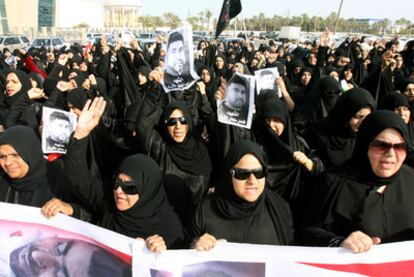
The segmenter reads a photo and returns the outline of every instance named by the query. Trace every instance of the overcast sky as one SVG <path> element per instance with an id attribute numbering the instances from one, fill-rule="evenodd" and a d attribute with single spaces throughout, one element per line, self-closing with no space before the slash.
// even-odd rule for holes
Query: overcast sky
<path id="1" fill-rule="evenodd" d="M 243 8 L 241 16 L 246 18 L 263 13 L 267 16 L 277 15 L 286 16 L 300 15 L 306 13 L 311 16 L 315 15 L 324 17 L 328 16 L 331 12 L 337 12 L 339 6 L 340 0 L 241 0 Z M 388 18 L 392 20 L 398 19 L 402 17 L 414 22 L 414 0 L 394 0 L 390 1 L 380 0 L 344 0 L 341 17 L 348 18 L 372 18 L 377 19 Z M 198 12 L 207 9 L 213 12 L 214 17 L 218 17 L 223 0 L 141 0 L 144 15 L 161 15 L 166 12 L 172 12 L 184 19 L 189 15 L 196 16 Z"/>

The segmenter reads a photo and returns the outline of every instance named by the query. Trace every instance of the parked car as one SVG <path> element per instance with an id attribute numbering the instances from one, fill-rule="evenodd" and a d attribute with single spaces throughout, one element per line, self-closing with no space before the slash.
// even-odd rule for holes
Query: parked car
<path id="1" fill-rule="evenodd" d="M 11 52 L 12 51 L 16 49 L 20 49 L 25 48 L 30 46 L 30 42 L 28 38 L 26 36 L 18 35 L 1 35 L 0 38 L 0 48 L 1 52 L 4 48 L 8 48 Z"/>
<path id="2" fill-rule="evenodd" d="M 54 50 L 55 49 L 59 49 L 63 47 L 63 46 L 67 46 L 64 41 L 63 38 L 59 37 L 39 37 L 34 40 L 31 46 L 31 48 L 36 48 L 38 49 L 42 47 L 42 46 L 47 47 L 45 48 L 49 50 L 53 45 Z"/>

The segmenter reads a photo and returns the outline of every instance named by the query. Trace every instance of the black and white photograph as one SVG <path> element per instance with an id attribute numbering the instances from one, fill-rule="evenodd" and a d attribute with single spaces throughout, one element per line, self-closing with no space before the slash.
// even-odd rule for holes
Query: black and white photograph
<path id="1" fill-rule="evenodd" d="M 164 77 L 162 84 L 165 92 L 185 90 L 192 86 L 200 78 L 194 70 L 194 64 L 193 43 L 191 26 L 175 29 L 170 32 L 168 36 L 167 42 L 165 64 L 163 68 L 164 70 Z"/>
<path id="2" fill-rule="evenodd" d="M 276 83 L 276 78 L 280 77 L 279 76 L 279 73 L 277 67 L 272 67 L 274 68 L 267 68 L 255 71 L 256 83 L 257 94 L 260 94 L 262 91 L 267 90 L 273 90 L 277 93 L 279 98 L 282 97 L 281 91 L 279 87 Z"/>
<path id="3" fill-rule="evenodd" d="M 240 262 L 218 261 L 211 261 L 202 263 L 184 266 L 182 274 L 183 277 L 200 277 L 204 276 L 229 277 L 235 276 L 242 277 L 246 277 L 251 276 L 260 277 L 265 276 L 265 263 Z"/>
<path id="4" fill-rule="evenodd" d="M 42 116 L 43 123 L 42 134 L 42 147 L 43 153 L 57 153 L 66 154 L 68 144 L 71 133 L 76 129 L 76 115 L 73 113 L 67 112 L 57 109 L 45 107 L 44 106 Z"/>
<path id="5" fill-rule="evenodd" d="M 226 124 L 233 125 L 250 129 L 252 120 L 254 101 L 255 82 L 255 78 L 252 76 L 235 73 L 227 83 L 225 99 L 217 100 L 217 109 L 218 121 Z"/>

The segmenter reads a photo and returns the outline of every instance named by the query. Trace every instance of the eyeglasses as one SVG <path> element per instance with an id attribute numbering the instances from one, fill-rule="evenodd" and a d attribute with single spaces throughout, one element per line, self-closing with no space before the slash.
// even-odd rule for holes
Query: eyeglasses
<path id="1" fill-rule="evenodd" d="M 134 181 L 123 181 L 116 177 L 114 181 L 114 190 L 117 190 L 119 186 L 120 188 L 121 186 L 122 191 L 125 193 L 129 195 L 133 195 L 138 194 L 138 189 Z"/>
<path id="2" fill-rule="evenodd" d="M 381 154 L 382 154 L 391 150 L 392 149 L 394 149 L 395 152 L 399 154 L 406 153 L 407 149 L 407 144 L 405 143 L 401 143 L 393 144 L 378 140 L 374 140 L 370 145 L 370 147 L 369 148 L 376 153 Z"/>
<path id="3" fill-rule="evenodd" d="M 266 170 L 262 168 L 256 169 L 246 169 L 238 168 L 234 168 L 230 170 L 231 177 L 232 176 L 236 179 L 241 180 L 245 180 L 249 178 L 252 173 L 254 175 L 256 179 L 261 179 L 265 177 L 267 172 L 266 171 Z"/>
<path id="4" fill-rule="evenodd" d="M 172 127 L 170 126 L 174 126 L 178 123 L 176 122 L 180 122 L 180 124 L 184 125 L 188 124 L 185 117 L 178 117 L 176 118 L 172 117 L 167 120 L 165 120 L 165 123 L 166 125 Z"/>
<path id="5" fill-rule="evenodd" d="M 17 153 L 12 153 L 10 154 L 0 154 L 0 160 L 5 160 L 9 157 L 13 158 L 14 159 L 18 158 L 19 157 L 21 156 Z"/>

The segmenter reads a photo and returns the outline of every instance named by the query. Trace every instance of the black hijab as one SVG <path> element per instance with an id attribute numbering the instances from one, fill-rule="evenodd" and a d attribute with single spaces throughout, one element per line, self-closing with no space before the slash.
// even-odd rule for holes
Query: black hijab
<path id="1" fill-rule="evenodd" d="M 7 93 L 4 98 L 4 102 L 7 108 L 10 108 L 20 96 L 27 92 L 28 91 L 32 88 L 32 84 L 28 75 L 24 72 L 19 70 L 9 72 L 6 76 L 6 80 L 9 74 L 14 73 L 17 77 L 22 85 L 21 89 L 13 95 L 11 96 L 7 96 Z"/>
<path id="2" fill-rule="evenodd" d="M 82 110 L 88 99 L 87 92 L 85 91 L 81 88 L 75 88 L 67 94 L 66 98 L 67 102 L 71 103 L 75 108 Z"/>
<path id="3" fill-rule="evenodd" d="M 256 157 L 264 169 L 267 169 L 268 165 L 263 151 L 258 144 L 251 141 L 243 140 L 239 140 L 230 147 L 224 159 L 222 166 L 220 182 L 216 188 L 215 199 L 216 206 L 221 215 L 230 220 L 241 219 L 246 219 L 262 213 L 266 208 L 272 220 L 273 225 L 281 244 L 289 244 L 292 240 L 292 231 L 290 223 L 292 222 L 290 211 L 287 204 L 277 193 L 273 192 L 266 187 L 263 192 L 255 202 L 248 202 L 240 198 L 235 192 L 232 183 L 232 177 L 230 171 L 240 160 L 245 154 L 250 154 Z"/>
<path id="4" fill-rule="evenodd" d="M 154 160 L 146 155 L 138 154 L 127 157 L 122 161 L 117 171 L 117 174 L 123 173 L 131 177 L 137 187 L 138 191 L 139 199 L 132 207 L 125 211 L 116 211 L 115 219 L 113 229 L 118 232 L 125 234 L 131 237 L 143 237 L 144 239 L 151 235 L 158 234 L 163 237 L 168 247 L 175 243 L 179 238 L 183 239 L 183 232 L 181 224 L 177 216 L 174 212 L 168 201 L 163 187 L 162 176 L 160 169 Z"/>
<path id="5" fill-rule="evenodd" d="M 318 121 L 326 117 L 329 111 L 334 105 L 339 96 L 340 89 L 339 82 L 332 77 L 327 76 L 320 79 L 316 84 L 308 98 L 298 110 L 295 115 L 295 121 L 294 123 L 297 128 L 302 131 L 308 128 L 310 124 Z"/>
<path id="6" fill-rule="evenodd" d="M 183 102 L 175 101 L 167 106 L 164 115 L 164 122 L 169 119 L 170 116 L 175 109 L 181 110 L 189 126 L 188 132 L 183 142 L 179 143 L 175 142 L 170 136 L 169 134 L 166 134 L 167 140 L 167 150 L 172 160 L 180 170 L 195 175 L 204 175 L 209 176 L 211 171 L 211 161 L 207 149 L 204 145 L 198 138 L 193 125 L 192 118 L 186 104 Z M 168 126 L 164 124 L 165 130 Z"/>
<path id="7" fill-rule="evenodd" d="M 385 129 L 390 128 L 397 130 L 402 136 L 408 147 L 408 152 L 412 152 L 412 146 L 409 139 L 407 127 L 401 117 L 393 112 L 384 110 L 379 110 L 367 116 L 362 123 L 359 129 L 353 153 L 351 158 L 343 164 L 332 170 L 337 172 L 340 176 L 358 181 L 359 182 L 374 186 L 388 185 L 394 182 L 399 176 L 399 171 L 395 174 L 387 178 L 378 177 L 372 170 L 368 156 L 369 145 L 377 135 Z"/>
<path id="8" fill-rule="evenodd" d="M 0 136 L 0 145 L 4 145 L 7 144 L 13 147 L 19 155 L 29 167 L 29 170 L 23 178 L 17 179 L 12 179 L 4 172 L 1 173 L 2 184 L 0 189 L 2 201 L 40 207 L 53 197 L 53 194 L 47 182 L 47 163 L 43 156 L 40 142 L 33 130 L 24 126 L 14 126 L 8 129 Z"/>
<path id="9" fill-rule="evenodd" d="M 328 167 L 339 164 L 351 157 L 355 143 L 356 135 L 351 129 L 349 125 L 349 122 L 354 115 L 362 108 L 370 108 L 373 112 L 376 106 L 375 101 L 370 93 L 364 89 L 360 88 L 353 88 L 340 96 L 334 107 L 329 112 L 328 116 L 312 126 L 307 136 L 309 144 L 317 151 L 325 165 Z"/>

